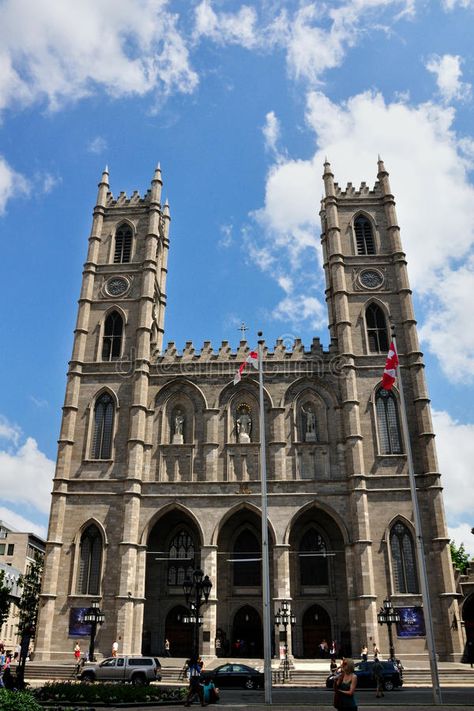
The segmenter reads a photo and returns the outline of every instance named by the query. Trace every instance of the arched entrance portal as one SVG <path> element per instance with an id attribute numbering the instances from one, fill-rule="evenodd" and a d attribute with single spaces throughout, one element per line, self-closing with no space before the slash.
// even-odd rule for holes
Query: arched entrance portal
<path id="1" fill-rule="evenodd" d="M 314 605 L 307 609 L 303 616 L 302 626 L 303 628 L 303 656 L 306 658 L 312 658 L 321 656 L 319 644 L 325 639 L 329 646 L 331 642 L 331 620 L 326 610 L 319 605 Z"/>
<path id="2" fill-rule="evenodd" d="M 249 605 L 245 605 L 237 611 L 233 620 L 231 647 L 233 656 L 256 658 L 263 656 L 263 634 L 261 618 L 257 610 Z"/>
<path id="3" fill-rule="evenodd" d="M 166 617 L 165 626 L 165 638 L 169 640 L 171 656 L 182 657 L 189 657 L 192 651 L 193 639 L 193 626 L 189 624 L 183 624 L 183 618 L 190 612 L 183 606 L 176 606 L 169 611 Z"/>
<path id="4" fill-rule="evenodd" d="M 466 644 L 463 656 L 462 661 L 466 663 L 474 663 L 474 594 L 471 594 L 466 600 L 463 605 L 462 612 L 462 619 L 464 623 L 466 635 Z"/>

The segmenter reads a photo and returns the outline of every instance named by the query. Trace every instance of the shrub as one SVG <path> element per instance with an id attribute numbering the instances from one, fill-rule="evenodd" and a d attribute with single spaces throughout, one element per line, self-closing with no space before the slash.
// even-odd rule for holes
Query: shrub
<path id="1" fill-rule="evenodd" d="M 4 689 L 0 689 L 0 709 L 3 711 L 43 711 L 42 708 L 30 692 L 10 691 Z"/>
<path id="2" fill-rule="evenodd" d="M 183 687 L 167 687 L 155 685 L 145 686 L 134 686 L 129 684 L 109 683 L 99 683 L 91 684 L 71 682 L 59 682 L 57 683 L 49 683 L 42 687 L 34 690 L 35 698 L 41 702 L 55 703 L 59 705 L 72 704 L 93 704 L 97 703 L 110 704 L 147 702 L 162 703 L 179 702 L 183 700 L 187 690 Z"/>

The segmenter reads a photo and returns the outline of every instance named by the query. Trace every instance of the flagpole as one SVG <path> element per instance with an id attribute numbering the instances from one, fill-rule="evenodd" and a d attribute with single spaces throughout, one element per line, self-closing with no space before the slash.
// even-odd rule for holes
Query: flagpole
<path id="1" fill-rule="evenodd" d="M 402 427 L 406 448 L 408 471 L 413 508 L 418 566 L 420 573 L 420 577 L 425 623 L 426 636 L 429 658 L 433 691 L 433 699 L 435 704 L 442 704 L 442 698 L 437 664 L 431 606 L 424 548 L 421 521 L 417 495 L 413 459 L 407 417 L 403 385 L 401 377 L 399 361 L 397 363 L 396 369 L 399 390 Z M 398 353 L 394 328 L 392 325 L 392 339 L 396 352 Z"/>
<path id="2" fill-rule="evenodd" d="M 271 705 L 272 701 L 271 647 L 271 634 L 272 630 L 271 617 L 269 561 L 268 536 L 267 491 L 266 458 L 265 427 L 263 381 L 263 345 L 262 332 L 258 332 L 259 396 L 259 418 L 261 451 L 260 455 L 261 483 L 262 534 L 262 600 L 264 647 L 264 680 L 265 704 Z"/>

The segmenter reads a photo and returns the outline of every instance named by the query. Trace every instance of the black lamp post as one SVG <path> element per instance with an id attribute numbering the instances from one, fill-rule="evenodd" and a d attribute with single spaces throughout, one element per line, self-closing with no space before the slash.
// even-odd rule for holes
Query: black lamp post
<path id="1" fill-rule="evenodd" d="M 395 651 L 393 641 L 392 628 L 392 624 L 395 624 L 400 621 L 400 616 L 397 610 L 393 607 L 390 599 L 386 598 L 383 602 L 383 604 L 377 616 L 379 625 L 387 624 L 388 631 L 390 652 L 390 659 L 395 662 Z"/>
<path id="2" fill-rule="evenodd" d="M 94 601 L 91 606 L 84 615 L 84 621 L 91 625 L 89 653 L 89 661 L 94 661 L 95 638 L 97 630 L 97 626 L 103 624 L 105 620 L 105 615 L 101 612 L 98 601 Z"/>
<path id="3" fill-rule="evenodd" d="M 283 600 L 280 607 L 275 615 L 275 624 L 277 627 L 284 626 L 284 632 L 285 653 L 284 664 L 284 679 L 289 679 L 288 641 L 288 632 L 287 630 L 289 623 L 293 628 L 296 623 L 296 617 L 290 610 L 289 602 L 287 600 Z"/>
<path id="4" fill-rule="evenodd" d="M 203 619 L 200 614 L 200 610 L 202 605 L 207 602 L 212 588 L 212 583 L 207 574 L 206 576 L 200 568 L 193 571 L 192 578 L 186 578 L 183 582 L 183 590 L 186 601 L 190 609 L 190 614 L 184 617 L 183 621 L 194 625 L 193 632 L 193 656 L 198 657 L 199 653 L 199 627 L 203 624 Z"/>

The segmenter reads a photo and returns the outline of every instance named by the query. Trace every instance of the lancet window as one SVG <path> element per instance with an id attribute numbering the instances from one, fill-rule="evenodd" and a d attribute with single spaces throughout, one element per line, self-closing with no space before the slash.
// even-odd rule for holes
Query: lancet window
<path id="1" fill-rule="evenodd" d="M 115 360 L 120 358 L 122 348 L 123 326 L 123 321 L 122 316 L 116 311 L 112 311 L 107 317 L 105 321 L 102 349 L 102 360 L 107 361 Z"/>
<path id="2" fill-rule="evenodd" d="M 127 225 L 122 225 L 116 230 L 115 241 L 114 263 L 126 263 L 130 262 L 132 242 L 132 229 Z"/>
<path id="3" fill-rule="evenodd" d="M 115 407 L 112 396 L 108 393 L 104 393 L 97 399 L 94 410 L 94 425 L 92 443 L 92 459 L 111 459 Z"/>
<path id="4" fill-rule="evenodd" d="M 367 332 L 369 351 L 373 353 L 387 353 L 389 344 L 388 339 L 387 323 L 384 312 L 377 304 L 372 303 L 367 306 L 366 313 L 366 320 Z"/>
<path id="5" fill-rule="evenodd" d="M 95 524 L 90 524 L 82 534 L 80 543 L 79 570 L 77 585 L 77 593 L 85 595 L 98 595 L 100 587 L 100 578 L 102 558 L 102 537 L 98 528 Z"/>
<path id="6" fill-rule="evenodd" d="M 397 522 L 391 529 L 390 538 L 390 545 L 392 561 L 395 593 L 419 593 L 415 561 L 415 555 L 413 539 L 411 534 L 407 527 L 401 522 Z"/>
<path id="7" fill-rule="evenodd" d="M 243 587 L 255 587 L 261 585 L 261 547 L 255 534 L 251 530 L 245 529 L 239 534 L 235 541 L 233 549 L 233 557 L 234 561 L 240 561 L 233 563 L 233 582 L 234 586 Z"/>
<path id="8" fill-rule="evenodd" d="M 356 240 L 357 255 L 371 255 L 375 254 L 375 244 L 373 234 L 372 226 L 367 217 L 360 215 L 354 220 L 354 228 Z"/>
<path id="9" fill-rule="evenodd" d="M 310 528 L 303 536 L 301 540 L 299 550 L 300 572 L 300 577 L 301 585 L 306 586 L 327 586 L 329 581 L 327 551 L 326 543 L 319 532 L 314 528 Z"/>
<path id="10" fill-rule="evenodd" d="M 376 400 L 376 411 L 380 454 L 400 454 L 402 451 L 398 407 L 396 399 L 392 392 L 381 388 L 377 391 Z"/>
<path id="11" fill-rule="evenodd" d="M 187 531 L 181 530 L 178 534 L 174 536 L 169 545 L 168 554 L 169 561 L 168 564 L 168 586 L 181 586 L 186 577 L 192 578 L 192 574 L 195 567 L 195 547 L 193 539 Z"/>

